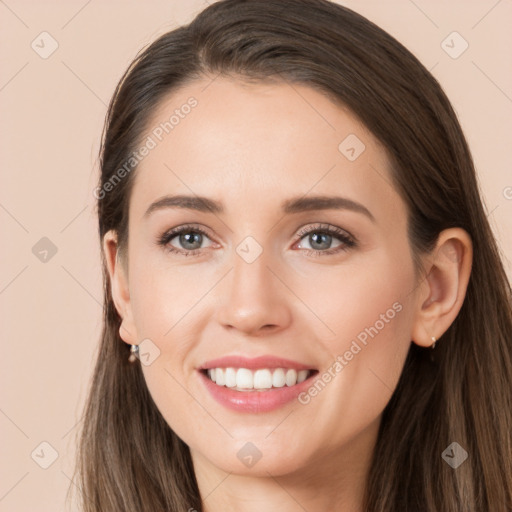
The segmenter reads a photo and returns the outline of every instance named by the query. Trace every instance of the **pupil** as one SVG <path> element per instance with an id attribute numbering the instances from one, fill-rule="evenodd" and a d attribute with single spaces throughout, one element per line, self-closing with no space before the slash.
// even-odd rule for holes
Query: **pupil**
<path id="1" fill-rule="evenodd" d="M 194 238 L 199 238 L 199 242 L 202 235 L 200 233 L 196 233 L 190 234 L 192 233 L 186 233 L 188 234 L 181 235 L 180 243 L 182 243 L 182 245 L 186 247 L 186 244 L 193 244 L 194 242 Z"/>
<path id="2" fill-rule="evenodd" d="M 318 239 L 322 237 L 327 237 L 328 239 L 332 238 L 331 237 L 331 235 L 325 234 L 320 234 L 316 233 L 312 235 L 311 236 L 314 241 L 313 243 L 322 243 L 321 241 L 319 242 Z M 324 244 L 328 246 L 326 247 L 321 247 L 324 248 L 328 248 L 329 242 L 329 239 L 328 241 Z M 312 243 L 311 245 L 313 245 Z"/>

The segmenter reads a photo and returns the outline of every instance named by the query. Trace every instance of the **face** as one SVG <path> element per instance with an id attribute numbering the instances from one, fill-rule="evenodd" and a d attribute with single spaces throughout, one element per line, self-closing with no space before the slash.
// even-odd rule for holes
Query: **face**
<path id="1" fill-rule="evenodd" d="M 250 85 L 226 77 L 192 83 L 162 102 L 149 123 L 145 143 L 149 150 L 138 166 L 130 202 L 126 308 L 121 333 L 125 342 L 141 344 L 141 365 L 148 389 L 167 423 L 190 448 L 195 464 L 240 474 L 283 475 L 309 470 L 368 446 L 375 440 L 382 412 L 396 387 L 411 341 L 417 299 L 415 275 L 407 232 L 407 208 L 391 183 L 390 165 L 383 147 L 350 112 L 309 87 L 294 84 Z M 180 202 L 174 196 L 192 196 Z"/>

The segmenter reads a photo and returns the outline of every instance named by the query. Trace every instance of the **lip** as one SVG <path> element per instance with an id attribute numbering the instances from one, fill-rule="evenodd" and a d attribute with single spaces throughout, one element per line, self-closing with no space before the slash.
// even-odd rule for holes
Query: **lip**
<path id="1" fill-rule="evenodd" d="M 258 413 L 269 412 L 278 409 L 295 400 L 301 392 L 303 392 L 312 385 L 313 381 L 319 372 L 316 370 L 304 381 L 293 386 L 286 386 L 259 391 L 250 391 L 246 392 L 234 390 L 225 386 L 220 386 L 213 382 L 208 376 L 205 369 L 198 369 L 198 374 L 203 384 L 212 397 L 219 403 L 228 409 L 244 413 Z"/>
<path id="2" fill-rule="evenodd" d="M 197 369 L 201 370 L 205 370 L 213 368 L 228 368 L 228 367 L 253 369 L 271 369 L 280 368 L 302 370 L 315 370 L 310 366 L 291 360 L 270 355 L 265 355 L 254 358 L 249 358 L 242 356 L 232 355 L 208 361 Z"/>

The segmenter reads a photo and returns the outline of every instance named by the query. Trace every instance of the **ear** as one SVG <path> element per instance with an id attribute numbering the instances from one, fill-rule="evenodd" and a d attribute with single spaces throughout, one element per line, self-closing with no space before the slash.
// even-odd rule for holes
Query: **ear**
<path id="1" fill-rule="evenodd" d="M 117 311 L 122 320 L 119 332 L 121 339 L 128 344 L 137 344 L 137 339 L 135 326 L 132 313 L 128 282 L 127 267 L 127 263 L 121 256 L 117 241 L 117 234 L 114 230 L 110 230 L 104 236 L 102 244 L 110 280 L 111 294 Z"/>
<path id="2" fill-rule="evenodd" d="M 419 288 L 417 307 L 412 333 L 412 341 L 420 346 L 427 347 L 432 345 L 434 341 L 440 338 L 453 322 L 461 309 L 464 300 L 471 271 L 473 252 L 471 239 L 467 232 L 460 228 L 450 228 L 440 233 L 435 249 L 425 258 L 426 276 Z"/>

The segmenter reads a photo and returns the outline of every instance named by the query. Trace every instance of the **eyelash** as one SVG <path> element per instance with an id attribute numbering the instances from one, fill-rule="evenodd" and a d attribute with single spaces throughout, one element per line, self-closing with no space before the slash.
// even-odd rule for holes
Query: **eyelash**
<path id="1" fill-rule="evenodd" d="M 324 251 L 311 249 L 301 249 L 309 256 L 317 257 L 331 255 L 340 252 L 349 250 L 357 245 L 355 238 L 343 230 L 334 226 L 323 224 L 315 225 L 317 226 L 302 229 L 296 236 L 296 241 L 300 241 L 305 236 L 313 233 L 333 235 L 341 241 L 342 245 Z M 180 250 L 170 245 L 170 241 L 177 236 L 184 233 L 192 233 L 204 235 L 209 238 L 208 233 L 199 227 L 191 225 L 185 225 L 178 228 L 172 229 L 166 232 L 157 239 L 157 244 L 172 253 L 176 253 L 183 256 L 196 256 L 200 254 L 203 249 L 185 250 Z"/>

